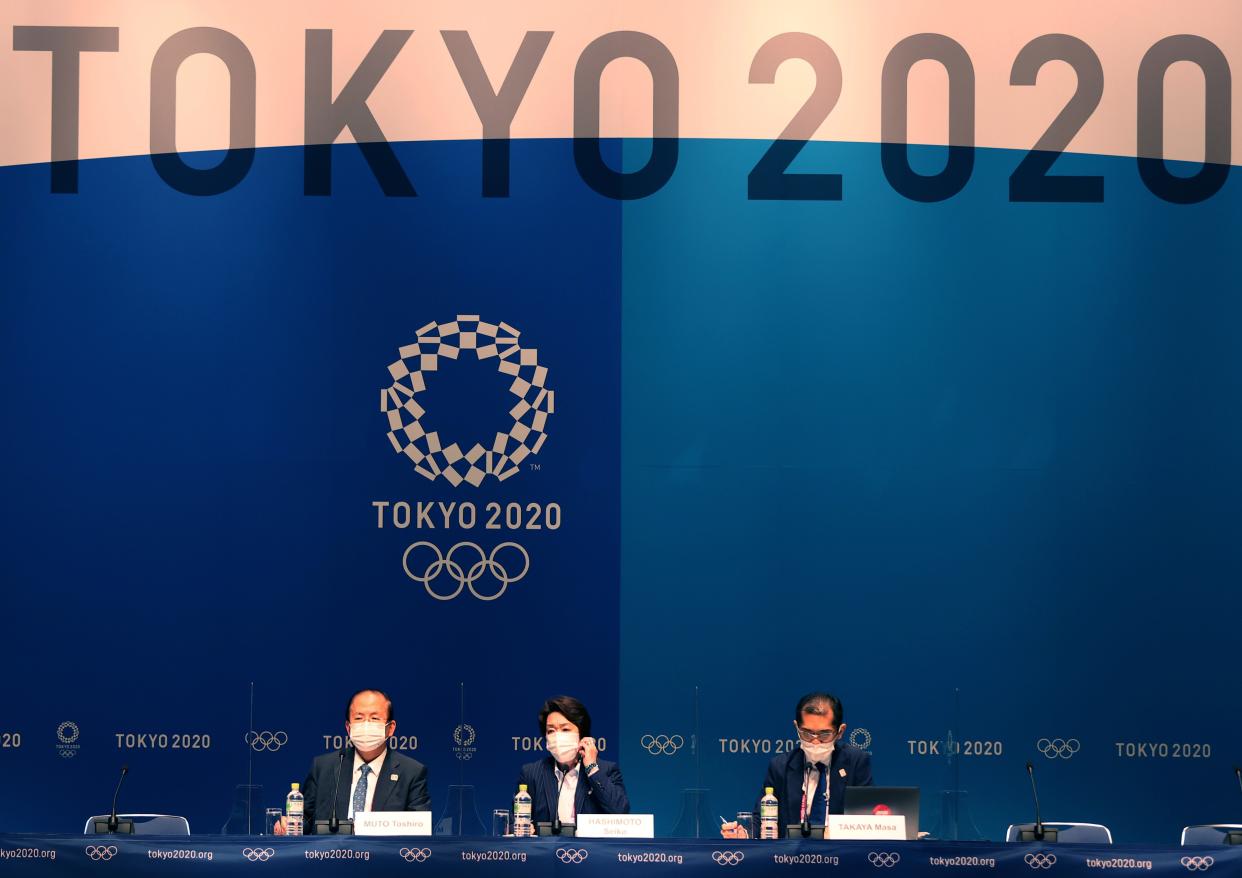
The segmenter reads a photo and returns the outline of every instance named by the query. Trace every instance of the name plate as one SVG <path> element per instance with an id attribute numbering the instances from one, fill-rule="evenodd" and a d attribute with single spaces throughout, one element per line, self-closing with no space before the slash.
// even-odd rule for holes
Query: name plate
<path id="1" fill-rule="evenodd" d="M 579 814 L 576 832 L 577 838 L 617 838 L 650 839 L 654 838 L 654 819 L 652 814 Z"/>
<path id="2" fill-rule="evenodd" d="M 878 840 L 882 839 L 899 840 L 906 840 L 906 828 L 904 815 L 879 816 L 855 815 L 828 815 L 825 837 L 834 840 Z"/>
<path id="3" fill-rule="evenodd" d="M 428 811 L 404 812 L 379 812 L 359 812 L 354 815 L 354 834 L 361 836 L 430 836 L 432 832 L 432 813 Z"/>

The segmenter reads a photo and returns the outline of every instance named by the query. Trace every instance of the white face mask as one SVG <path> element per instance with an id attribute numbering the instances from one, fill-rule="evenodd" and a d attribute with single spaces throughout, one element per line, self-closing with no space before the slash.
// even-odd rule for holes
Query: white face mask
<path id="1" fill-rule="evenodd" d="M 349 735 L 351 741 L 357 750 L 366 751 L 371 751 L 382 745 L 387 739 L 386 729 L 387 723 L 378 721 L 351 722 Z"/>
<path id="2" fill-rule="evenodd" d="M 822 763 L 828 763 L 835 748 L 835 741 L 827 743 L 813 743 L 805 741 L 800 741 L 800 746 L 804 753 L 808 764 Z"/>
<path id="3" fill-rule="evenodd" d="M 545 743 L 547 751 L 558 762 L 562 764 L 568 764 L 576 759 L 580 739 L 578 732 L 560 731 L 548 735 Z"/>

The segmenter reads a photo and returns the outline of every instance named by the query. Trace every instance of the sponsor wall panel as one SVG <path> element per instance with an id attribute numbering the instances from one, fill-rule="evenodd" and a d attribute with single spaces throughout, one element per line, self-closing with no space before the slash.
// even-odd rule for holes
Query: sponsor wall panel
<path id="1" fill-rule="evenodd" d="M 382 686 L 396 698 L 397 745 L 429 765 L 435 817 L 440 818 L 450 784 L 474 784 L 479 817 L 508 802 L 520 763 L 540 756 L 536 713 L 544 698 L 562 691 L 579 692 L 594 713 L 599 738 L 616 740 L 618 666 L 619 206 L 579 185 L 568 141 L 514 143 L 512 157 L 533 175 L 505 201 L 477 198 L 478 143 L 400 146 L 401 161 L 428 170 L 418 199 L 386 199 L 354 146 L 338 148 L 330 199 L 303 196 L 301 149 L 261 151 L 248 183 L 221 197 L 194 199 L 168 189 L 144 157 L 84 163 L 79 196 L 49 198 L 47 165 L 0 171 L 5 203 L 25 205 L 25 220 L 8 224 L 3 362 L 4 458 L 9 461 L 4 504 L 6 606 L 0 628 L 7 678 L 0 753 L 9 781 L 0 807 L 9 828 L 77 830 L 86 816 L 107 809 L 119 765 L 130 764 L 122 808 L 186 814 L 196 832 L 222 829 L 238 783 L 262 784 L 262 804 L 277 805 L 317 754 L 339 746 L 346 698 L 356 687 Z M 566 648 L 582 637 L 586 654 Z"/>
<path id="2" fill-rule="evenodd" d="M 1237 396 L 1242 370 L 1227 329 L 1240 315 L 1230 237 L 1239 231 L 1236 174 L 1213 200 L 1190 209 L 1151 198 L 1126 159 L 1065 155 L 1065 173 L 1104 175 L 1109 189 L 1104 204 L 1010 204 L 1005 183 L 1021 153 L 979 150 L 969 187 L 935 207 L 902 198 L 887 184 L 875 144 L 808 144 L 796 169 L 840 171 L 847 187 L 842 202 L 766 203 L 747 200 L 743 180 L 767 147 L 762 142 L 683 142 L 677 175 L 659 194 L 626 206 L 624 224 L 622 701 L 626 766 L 637 807 L 662 815 L 656 831 L 673 829 L 687 788 L 710 788 L 710 817 L 753 807 L 768 759 L 793 743 L 793 708 L 801 693 L 823 687 L 844 699 L 850 741 L 872 752 L 876 783 L 921 786 L 923 829 L 942 830 L 942 790 L 964 789 L 972 823 L 960 832 L 1001 839 L 1008 823 L 1033 819 L 1025 763 L 1036 763 L 1045 819 L 1106 822 L 1119 840 L 1173 841 L 1187 823 L 1220 821 L 1238 812 L 1236 705 L 1225 696 L 1221 674 L 1235 662 L 1225 596 L 1242 569 L 1230 522 L 1242 482 L 1236 446 L 1242 434 Z M 927 167 L 943 149 L 910 150 Z"/>

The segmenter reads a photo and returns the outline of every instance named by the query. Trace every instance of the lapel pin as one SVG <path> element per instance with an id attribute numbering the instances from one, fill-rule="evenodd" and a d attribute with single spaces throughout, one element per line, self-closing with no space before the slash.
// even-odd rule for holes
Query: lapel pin
<path id="1" fill-rule="evenodd" d="M 390 776 L 390 780 L 394 782 L 398 781 L 400 777 L 396 774 L 391 774 Z"/>
<path id="2" fill-rule="evenodd" d="M 839 774 L 842 778 L 846 776 L 846 771 L 844 768 L 840 768 L 842 769 L 839 769 Z"/>

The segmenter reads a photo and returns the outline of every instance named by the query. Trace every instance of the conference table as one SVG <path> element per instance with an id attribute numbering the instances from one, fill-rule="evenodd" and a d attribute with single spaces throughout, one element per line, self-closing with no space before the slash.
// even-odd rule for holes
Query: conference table
<path id="1" fill-rule="evenodd" d="M 621 840 L 339 836 L 292 838 L 264 836 L 98 836 L 0 833 L 0 876 L 62 876 L 223 875 L 256 878 L 294 874 L 487 878 L 491 876 L 579 878 L 644 874 L 690 878 L 730 878 L 761 875 L 896 878 L 922 876 L 1024 876 L 1028 878 L 1113 874 L 1119 876 L 1138 874 L 1214 878 L 1242 875 L 1242 848 L 1147 845 L 1008 844 L 991 842 L 891 841 L 734 841 L 699 839 Z"/>

